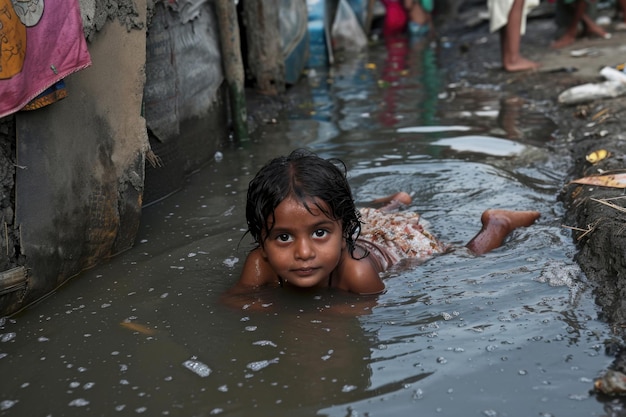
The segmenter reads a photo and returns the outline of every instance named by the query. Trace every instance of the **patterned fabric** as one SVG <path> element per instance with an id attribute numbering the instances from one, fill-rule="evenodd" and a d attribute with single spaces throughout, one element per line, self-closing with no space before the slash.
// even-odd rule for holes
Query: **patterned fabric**
<path id="1" fill-rule="evenodd" d="M 423 221 L 420 222 L 420 214 L 413 212 L 393 212 L 389 213 L 371 208 L 360 208 L 363 223 L 359 240 L 363 240 L 372 245 L 378 250 L 373 251 L 371 246 L 366 244 L 365 247 L 376 256 L 384 258 L 380 260 L 385 269 L 403 259 L 409 258 L 424 261 L 436 255 L 447 251 L 448 247 L 442 243 L 424 227 Z"/>
<path id="2" fill-rule="evenodd" d="M 84 36 L 78 0 L 32 0 L 20 1 L 0 0 L 0 118 L 19 110 L 37 96 L 69 75 L 90 65 L 91 61 Z"/>

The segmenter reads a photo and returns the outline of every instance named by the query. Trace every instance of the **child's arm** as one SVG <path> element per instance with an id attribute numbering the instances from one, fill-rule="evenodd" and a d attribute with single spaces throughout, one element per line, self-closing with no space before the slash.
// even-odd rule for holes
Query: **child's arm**
<path id="1" fill-rule="evenodd" d="M 278 283 L 278 277 L 267 261 L 263 257 L 259 248 L 258 248 L 251 251 L 248 255 L 245 262 L 239 279 L 235 286 L 235 289 L 243 289 L 248 290 L 254 288 L 259 288 L 267 284 Z"/>

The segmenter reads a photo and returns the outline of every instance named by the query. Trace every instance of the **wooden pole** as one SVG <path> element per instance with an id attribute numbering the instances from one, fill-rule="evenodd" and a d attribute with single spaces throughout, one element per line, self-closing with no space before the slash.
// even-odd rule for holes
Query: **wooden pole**
<path id="1" fill-rule="evenodd" d="M 375 0 L 368 0 L 366 15 L 366 18 L 364 26 L 364 31 L 367 37 L 368 35 L 369 37 L 371 30 L 371 25 L 372 27 Z"/>
<path id="2" fill-rule="evenodd" d="M 285 91 L 285 72 L 284 59 L 282 50 L 279 23 L 279 2 L 275 0 L 244 0 L 243 7 L 244 24 L 246 28 L 246 35 L 248 51 L 248 65 L 251 73 L 255 80 L 255 88 L 259 93 L 269 95 L 276 95 Z"/>
<path id="3" fill-rule="evenodd" d="M 218 0 L 215 3 L 218 22 L 223 65 L 225 75 L 229 90 L 230 108 L 235 138 L 236 140 L 243 141 L 248 140 L 247 115 L 244 81 L 244 68 L 241 53 L 241 48 L 236 9 L 233 0 Z"/>

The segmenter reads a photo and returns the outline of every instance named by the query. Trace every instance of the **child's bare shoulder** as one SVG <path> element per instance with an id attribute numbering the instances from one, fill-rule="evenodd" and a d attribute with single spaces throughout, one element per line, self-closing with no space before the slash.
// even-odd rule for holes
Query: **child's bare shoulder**
<path id="1" fill-rule="evenodd" d="M 348 255 L 342 261 L 337 271 L 339 288 L 348 291 L 359 294 L 376 294 L 382 292 L 385 287 L 379 274 L 380 270 L 370 255 L 360 258 L 354 258 Z"/>
<path id="2" fill-rule="evenodd" d="M 262 255 L 262 251 L 258 248 L 251 251 L 248 255 L 245 261 L 237 286 L 240 287 L 250 287 L 257 288 L 266 285 L 278 282 L 278 277 L 267 261 Z"/>

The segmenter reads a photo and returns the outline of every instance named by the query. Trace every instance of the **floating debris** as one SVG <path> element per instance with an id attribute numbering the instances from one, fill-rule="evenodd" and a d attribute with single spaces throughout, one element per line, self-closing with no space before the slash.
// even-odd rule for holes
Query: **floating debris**
<path id="1" fill-rule="evenodd" d="M 138 323 L 126 321 L 120 323 L 121 326 L 127 329 L 141 333 L 147 335 L 153 335 L 156 331 L 145 325 Z"/>
<path id="2" fill-rule="evenodd" d="M 605 159 L 611 155 L 610 152 L 604 149 L 601 149 L 594 151 L 586 155 L 586 160 L 592 164 L 595 164 Z"/>
<path id="3" fill-rule="evenodd" d="M 277 356 L 276 358 L 269 360 L 263 360 L 249 363 L 246 367 L 251 370 L 256 372 L 272 364 L 278 363 L 279 359 Z"/>
<path id="4" fill-rule="evenodd" d="M 626 375 L 618 371 L 612 370 L 608 370 L 604 375 L 594 381 L 594 387 L 596 391 L 609 395 L 626 395 Z"/>
<path id="5" fill-rule="evenodd" d="M 207 365 L 197 360 L 196 357 L 192 357 L 192 358 L 184 362 L 183 361 L 183 366 L 188 369 L 195 373 L 201 377 L 208 377 L 212 371 Z"/>
<path id="6" fill-rule="evenodd" d="M 239 262 L 239 258 L 232 256 L 231 257 L 224 259 L 222 263 L 227 267 L 232 268 Z"/>
<path id="7" fill-rule="evenodd" d="M 619 174 L 613 174 L 601 175 L 589 176 L 573 180 L 572 183 L 607 187 L 618 188 L 626 188 L 626 173 Z"/>

